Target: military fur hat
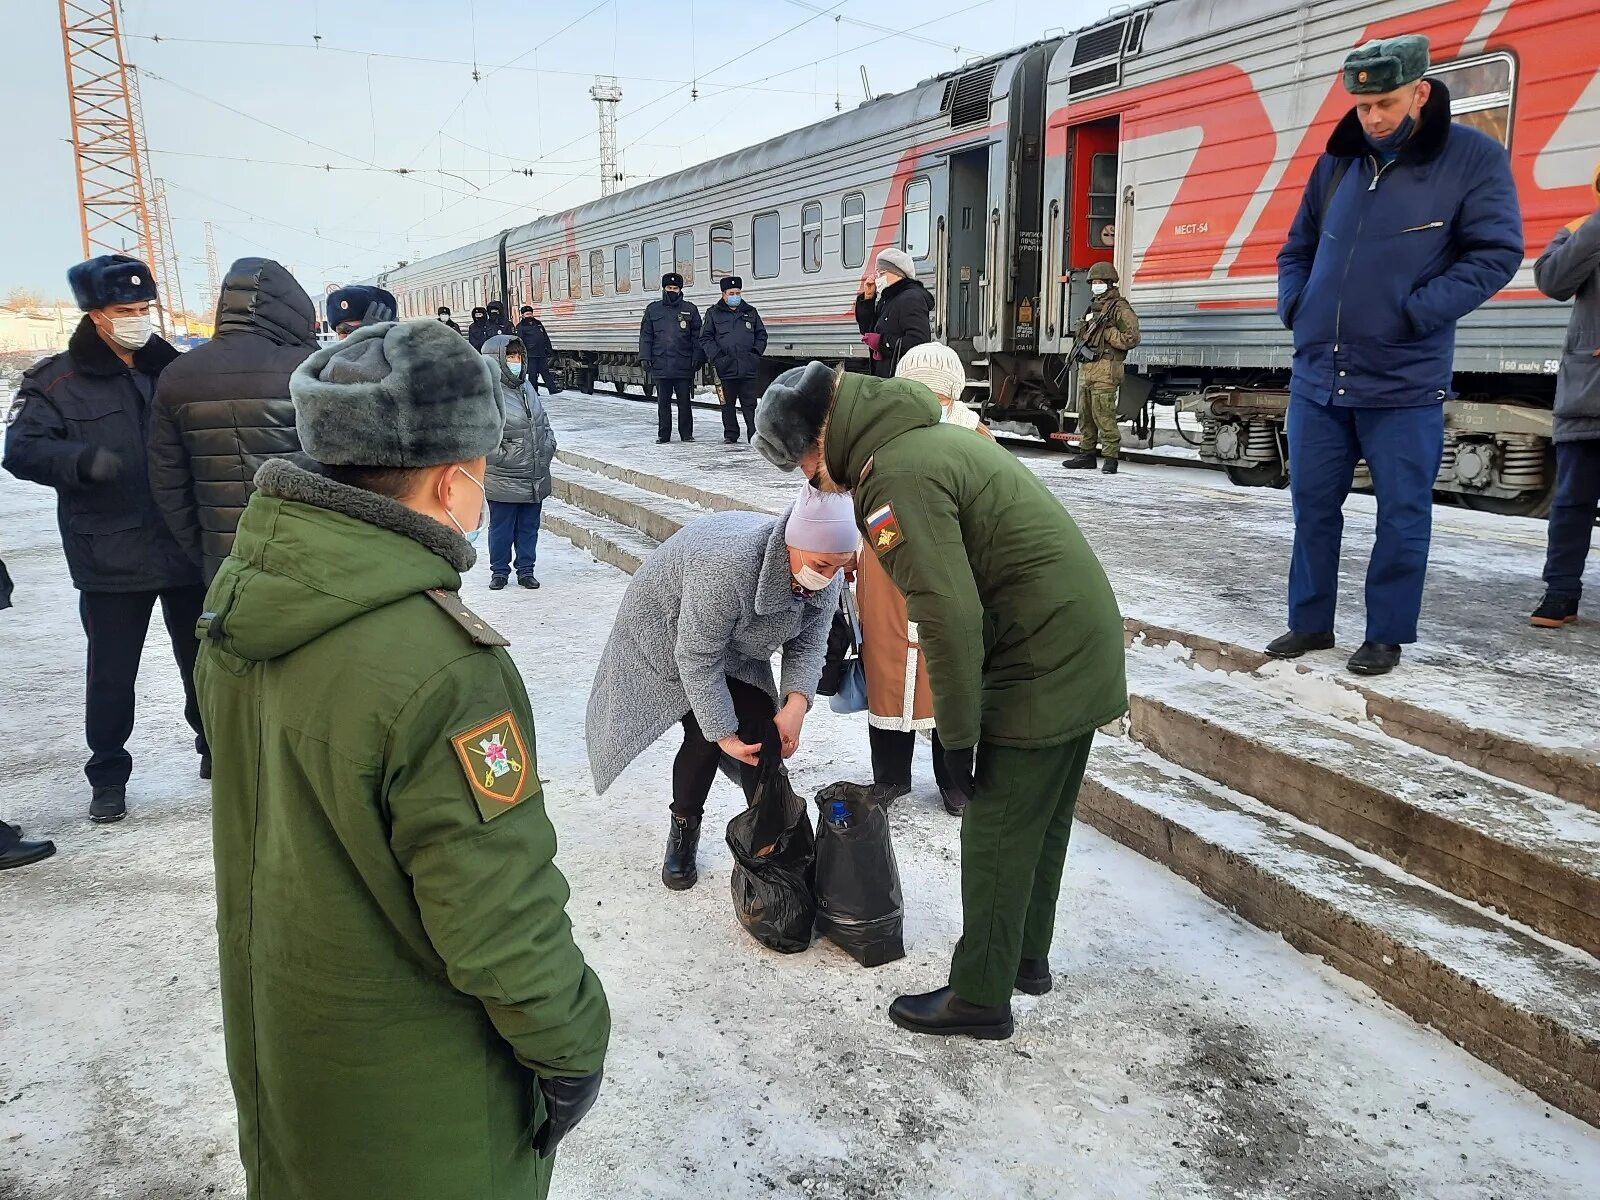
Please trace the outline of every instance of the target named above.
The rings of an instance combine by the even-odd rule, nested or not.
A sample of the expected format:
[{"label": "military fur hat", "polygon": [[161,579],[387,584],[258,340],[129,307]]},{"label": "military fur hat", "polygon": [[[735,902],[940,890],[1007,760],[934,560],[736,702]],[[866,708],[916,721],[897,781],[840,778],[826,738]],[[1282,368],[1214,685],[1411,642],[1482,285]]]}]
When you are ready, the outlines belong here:
[{"label": "military fur hat", "polygon": [[148,266],[138,259],[118,254],[111,254],[89,259],[70,268],[66,276],[80,310],[91,311],[114,305],[142,303],[157,300],[157,288]]},{"label": "military fur hat", "polygon": [[720,279],[718,285],[720,291],[724,292],[735,289],[742,290],[743,285],[741,277],[730,275]]},{"label": "military fur hat", "polygon": [[1113,264],[1108,261],[1102,261],[1092,264],[1088,276],[1090,281],[1104,281],[1114,285],[1119,282],[1120,276]]},{"label": "military fur hat", "polygon": [[298,432],[305,451],[323,464],[402,468],[419,468],[473,460],[499,447],[504,423],[504,409],[495,368],[459,334],[433,319],[362,326],[347,339],[317,351],[296,368],[289,381]]},{"label": "military fur hat", "polygon": [[335,328],[346,322],[375,323],[393,321],[397,315],[398,307],[395,297],[384,289],[367,285],[351,285],[329,294],[326,300],[327,320]]},{"label": "military fur hat", "polygon": [[1371,95],[1387,93],[1423,78],[1430,66],[1430,41],[1425,35],[1406,35],[1371,42],[1351,52],[1344,62],[1343,80],[1346,91],[1358,95]]},{"label": "military fur hat", "polygon": [[661,281],[662,288],[673,287],[677,287],[681,289],[683,286],[683,276],[675,271],[663,274]]},{"label": "military fur hat", "polygon": [[803,455],[817,444],[832,405],[842,369],[831,368],[817,360],[781,373],[766,390],[757,407],[754,447],[775,466],[784,471],[793,471]]}]

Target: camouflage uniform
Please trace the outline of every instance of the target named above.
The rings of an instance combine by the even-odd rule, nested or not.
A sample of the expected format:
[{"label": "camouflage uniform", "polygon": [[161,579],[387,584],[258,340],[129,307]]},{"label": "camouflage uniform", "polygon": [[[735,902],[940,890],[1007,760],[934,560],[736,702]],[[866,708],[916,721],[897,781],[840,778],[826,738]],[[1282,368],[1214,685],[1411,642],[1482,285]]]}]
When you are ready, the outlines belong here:
[{"label": "camouflage uniform", "polygon": [[1091,269],[1090,280],[1103,279],[1111,285],[1107,292],[1092,300],[1080,323],[1078,337],[1082,338],[1090,325],[1108,308],[1114,309],[1111,316],[1095,334],[1090,344],[1100,355],[1096,362],[1079,364],[1078,372],[1079,383],[1078,414],[1081,453],[1093,457],[1102,446],[1106,458],[1116,459],[1120,451],[1120,432],[1117,422],[1118,391],[1123,378],[1126,353],[1138,345],[1141,337],[1137,315],[1117,287],[1117,274],[1110,264],[1102,263]]}]

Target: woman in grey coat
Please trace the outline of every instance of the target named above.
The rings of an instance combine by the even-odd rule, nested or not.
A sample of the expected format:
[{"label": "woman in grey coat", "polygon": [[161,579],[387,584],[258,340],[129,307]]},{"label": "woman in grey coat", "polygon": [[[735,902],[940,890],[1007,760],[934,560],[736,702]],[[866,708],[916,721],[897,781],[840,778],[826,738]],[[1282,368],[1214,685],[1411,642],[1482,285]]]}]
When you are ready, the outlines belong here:
[{"label": "woman in grey coat", "polygon": [[[634,576],[625,593],[593,685],[587,711],[587,743],[596,792],[602,795],[638,755],[673,725],[682,722],[683,742],[673,765],[671,821],[662,878],[668,889],[685,890],[697,882],[696,855],[705,802],[723,754],[737,761],[747,800],[752,799],[763,732],[776,723],[785,759],[794,753],[822,672],[832,615],[838,606],[842,571],[854,564],[859,538],[849,497],[823,495],[808,486],[783,518],[745,512],[719,513],[691,523],[653,552]],[[781,678],[775,680],[770,659],[782,650]]]},{"label": "woman in grey coat", "polygon": [[541,586],[534,573],[543,500],[551,493],[550,466],[556,451],[556,440],[544,408],[533,385],[526,379],[526,349],[519,337],[499,334],[483,342],[482,355],[497,367],[507,418],[499,449],[488,457],[485,485],[490,514],[488,533],[492,590],[506,587],[514,558],[519,585],[533,590]]}]

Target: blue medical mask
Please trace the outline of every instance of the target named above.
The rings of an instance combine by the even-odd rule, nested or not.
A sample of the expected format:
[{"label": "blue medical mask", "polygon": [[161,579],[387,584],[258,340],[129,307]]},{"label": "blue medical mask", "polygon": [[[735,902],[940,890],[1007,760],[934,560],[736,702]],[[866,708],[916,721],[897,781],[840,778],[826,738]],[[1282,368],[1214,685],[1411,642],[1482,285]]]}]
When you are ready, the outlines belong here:
[{"label": "blue medical mask", "polygon": [[1406,143],[1415,131],[1415,118],[1409,114],[1389,136],[1379,139],[1365,134],[1368,145],[1380,154],[1393,155]]},{"label": "blue medical mask", "polygon": [[742,296],[735,294],[724,297],[727,304],[732,307],[738,307],[742,302]]},{"label": "blue medical mask", "polygon": [[506,364],[507,372],[514,378],[521,378],[523,371],[523,364],[520,362],[512,362],[508,361]]}]

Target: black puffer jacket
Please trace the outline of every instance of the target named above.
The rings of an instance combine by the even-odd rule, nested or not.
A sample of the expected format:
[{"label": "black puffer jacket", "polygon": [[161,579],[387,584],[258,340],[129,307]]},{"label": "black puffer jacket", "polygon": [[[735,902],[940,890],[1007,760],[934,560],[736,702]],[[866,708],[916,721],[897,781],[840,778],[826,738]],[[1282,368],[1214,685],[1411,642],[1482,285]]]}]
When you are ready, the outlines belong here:
[{"label": "black puffer jacket", "polygon": [[215,338],[177,360],[161,379],[149,425],[149,481],[158,506],[177,541],[210,581],[230,552],[239,519],[252,494],[255,471],[268,459],[294,456],[304,466],[288,384],[291,373],[316,347],[314,304],[286,268],[271,259],[249,258],[236,261],[223,283]]},{"label": "black puffer jacket", "polygon": [[178,546],[156,506],[148,482],[146,446],[147,400],[133,372],[146,376],[144,385],[153,391],[157,378],[179,355],[171,345],[156,336],[134,354],[132,371],[116,356],[85,315],[70,340],[67,351],[44,360],[26,373],[9,418],[3,464],[14,476],[57,489],[58,517],[66,560],[75,587],[85,591],[110,592],[156,591],[199,583],[199,571]]},{"label": "black puffer jacket", "polygon": [[542,322],[536,318],[528,317],[521,320],[512,331],[513,335],[521,339],[531,360],[548,361],[553,354],[553,344]]},{"label": "black puffer jacket", "polygon": [[856,302],[856,317],[861,334],[876,333],[881,340],[878,349],[881,357],[873,363],[873,374],[883,378],[893,377],[900,357],[908,350],[932,340],[929,315],[935,305],[930,292],[916,279],[901,279],[883,291],[874,300],[859,295]]}]

